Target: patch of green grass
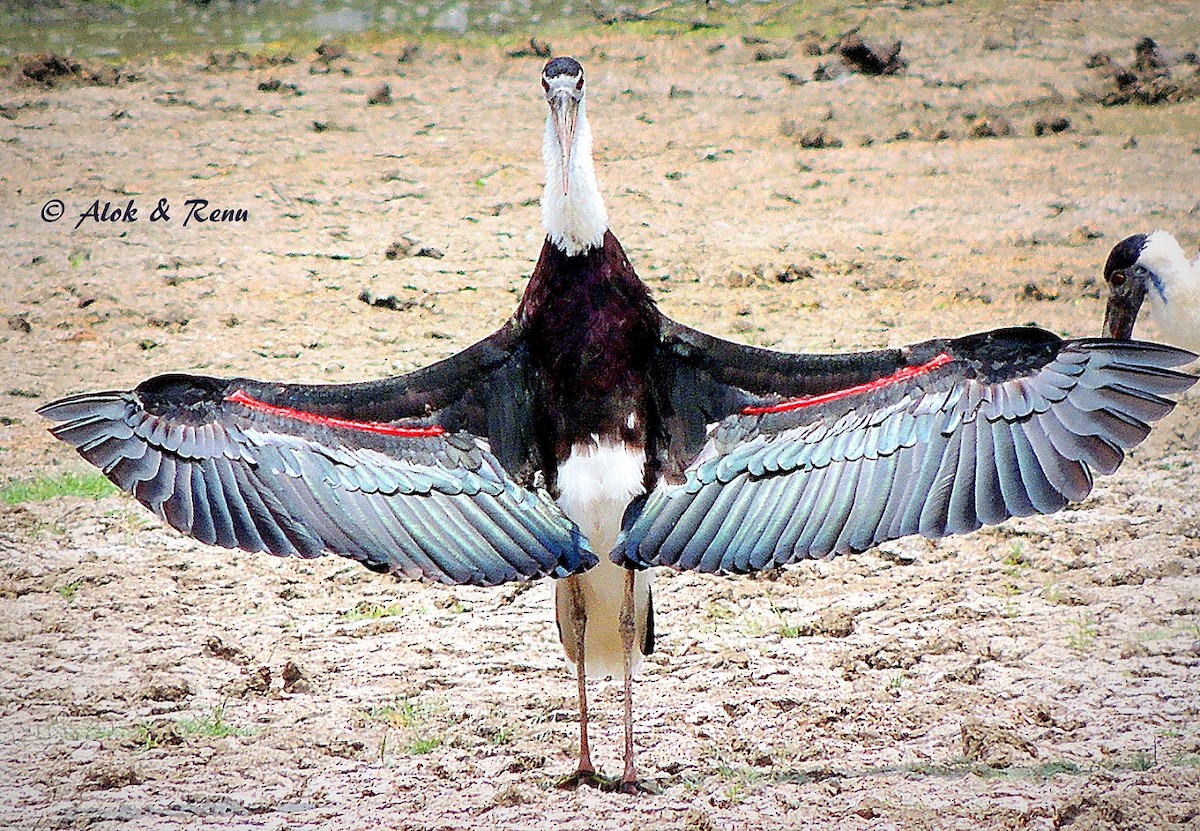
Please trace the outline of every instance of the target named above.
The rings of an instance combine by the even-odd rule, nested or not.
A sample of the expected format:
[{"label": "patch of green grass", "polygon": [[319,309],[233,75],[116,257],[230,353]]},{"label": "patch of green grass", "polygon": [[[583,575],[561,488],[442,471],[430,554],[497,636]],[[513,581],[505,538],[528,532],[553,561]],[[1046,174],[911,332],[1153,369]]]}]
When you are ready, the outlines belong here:
[{"label": "patch of green grass", "polygon": [[1087,651],[1094,645],[1098,631],[1094,615],[1089,612],[1082,612],[1073,623],[1073,630],[1067,634],[1067,646],[1078,651]]},{"label": "patch of green grass", "polygon": [[341,613],[341,617],[347,620],[377,619],[403,615],[405,610],[398,604],[389,604],[385,605],[366,601],[357,604],[352,608]]},{"label": "patch of green grass", "polygon": [[1143,630],[1133,633],[1134,639],[1141,642],[1150,642],[1166,640],[1176,637],[1179,633],[1177,630],[1166,628],[1156,628],[1154,629]]},{"label": "patch of green grass", "polygon": [[43,501],[62,496],[98,499],[118,492],[118,488],[100,473],[68,473],[56,476],[41,476],[31,480],[21,480],[10,482],[0,488],[0,501],[9,504],[17,504],[33,501]]},{"label": "patch of green grass", "polygon": [[1061,760],[1057,760],[1028,766],[994,767],[979,763],[971,764],[971,772],[984,778],[997,779],[1026,779],[1045,780],[1058,775],[1075,775],[1087,772],[1073,762]]},{"label": "patch of green grass", "polygon": [[1174,764],[1187,767],[1200,768],[1200,753],[1182,752],[1175,756],[1172,760]]},{"label": "patch of green grass", "polygon": [[73,600],[83,583],[83,579],[77,579],[56,587],[55,590],[65,601],[69,603]]},{"label": "patch of green grass", "polygon": [[1058,584],[1052,584],[1045,590],[1044,597],[1047,603],[1054,605],[1068,605],[1071,600],[1071,594],[1067,592]]},{"label": "patch of green grass", "polygon": [[1003,560],[1005,566],[1018,572],[1023,569],[1029,566],[1029,561],[1023,550],[1023,543],[1020,541],[1014,541],[1010,550]]},{"label": "patch of green grass", "polygon": [[500,727],[491,738],[492,744],[499,746],[508,744],[512,739],[514,732],[511,727]]},{"label": "patch of green grass", "polygon": [[443,744],[443,740],[439,737],[422,737],[416,739],[406,747],[406,751],[411,755],[423,755],[431,752]]},{"label": "patch of green grass", "polygon": [[725,788],[724,796],[732,804],[740,804],[755,790],[763,777],[763,773],[755,768],[744,766],[732,766],[723,762],[717,765],[716,774],[728,783]]},{"label": "patch of green grass", "polygon": [[939,778],[955,778],[967,775],[973,775],[988,779],[1026,779],[1045,780],[1058,775],[1073,775],[1084,774],[1089,772],[1070,761],[1058,760],[1027,766],[1015,766],[995,767],[962,757],[940,764],[920,763],[893,768],[885,767],[872,769],[878,772],[890,772],[898,770]]},{"label": "patch of green grass", "polygon": [[994,593],[995,596],[1001,598],[1012,598],[1022,593],[1022,587],[1012,580],[1005,580],[1001,585]]},{"label": "patch of green grass", "polygon": [[796,638],[801,636],[802,631],[801,627],[788,621],[781,610],[772,602],[770,606],[772,613],[776,616],[779,621],[778,632],[782,638]]},{"label": "patch of green grass", "polygon": [[708,620],[713,621],[729,620],[734,617],[734,612],[728,607],[718,603],[713,603],[706,608],[705,616]]},{"label": "patch of green grass", "polygon": [[1150,769],[1154,766],[1154,760],[1151,754],[1145,751],[1137,751],[1132,756],[1127,766],[1130,769],[1137,771],[1146,771]]},{"label": "patch of green grass", "polygon": [[152,749],[157,746],[157,742],[153,739],[149,726],[145,724],[139,724],[132,727],[123,727],[112,724],[82,726],[68,729],[62,732],[62,738],[66,741],[101,741],[111,739],[115,739],[123,741],[132,741],[139,745],[139,749]]},{"label": "patch of green grass", "polygon": [[388,704],[366,708],[360,711],[366,720],[384,723],[390,727],[412,727],[423,721],[432,712],[428,706],[420,703],[415,703],[408,699],[399,699],[393,704]]},{"label": "patch of green grass", "polygon": [[[379,743],[379,758],[385,763],[389,749],[393,744],[392,730],[401,731],[401,738],[396,746],[409,755],[423,755],[431,752],[445,743],[440,735],[429,734],[426,722],[436,708],[431,705],[406,699],[399,699],[395,702],[361,709],[359,713],[364,720],[381,723],[386,726]],[[497,744],[506,743],[512,737],[511,729],[501,729],[492,740]]]},{"label": "patch of green grass", "polygon": [[248,728],[239,727],[231,724],[224,719],[224,704],[215,707],[207,714],[198,718],[186,718],[179,721],[177,726],[179,735],[186,738],[194,736],[209,738],[222,738],[232,736],[244,736],[251,735],[253,731]]}]

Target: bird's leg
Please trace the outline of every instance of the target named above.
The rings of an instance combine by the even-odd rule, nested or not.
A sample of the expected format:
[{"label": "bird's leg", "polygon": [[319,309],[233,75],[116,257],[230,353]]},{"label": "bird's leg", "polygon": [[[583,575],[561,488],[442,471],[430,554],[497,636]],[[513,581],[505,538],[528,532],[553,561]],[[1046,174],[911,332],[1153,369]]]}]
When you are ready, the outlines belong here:
[{"label": "bird's leg", "polygon": [[639,790],[634,761],[632,698],[632,670],[635,635],[635,598],[634,589],[636,572],[630,568],[625,575],[624,599],[620,619],[620,625],[624,662],[624,721],[625,743],[624,759],[625,765],[623,774],[618,784],[618,790],[624,793],[636,794]]},{"label": "bird's leg", "polygon": [[588,730],[588,714],[586,681],[585,640],[587,615],[583,600],[580,579],[576,576],[566,578],[570,602],[573,627],[577,682],[577,696],[580,719],[580,743],[578,768],[575,773],[561,780],[557,783],[560,788],[574,788],[582,784],[600,787],[604,784],[604,778],[597,774],[591,760]]}]

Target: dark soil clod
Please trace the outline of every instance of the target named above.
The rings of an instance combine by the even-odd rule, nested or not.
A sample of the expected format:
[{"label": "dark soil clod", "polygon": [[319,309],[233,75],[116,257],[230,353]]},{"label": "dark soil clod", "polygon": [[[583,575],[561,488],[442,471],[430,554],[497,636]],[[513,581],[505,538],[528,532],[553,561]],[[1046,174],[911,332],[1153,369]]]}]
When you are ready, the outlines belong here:
[{"label": "dark soil clod", "polygon": [[900,56],[902,41],[896,40],[885,43],[868,44],[854,31],[843,36],[835,46],[836,51],[851,69],[863,74],[877,76],[898,74],[907,67],[907,61]]},{"label": "dark soil clod", "polygon": [[385,105],[391,105],[393,102],[392,90],[389,84],[385,83],[377,88],[368,99],[368,105],[374,106]]},{"label": "dark soil clod", "polygon": [[516,59],[523,58],[535,57],[543,59],[550,59],[553,55],[553,50],[551,44],[545,41],[539,41],[535,37],[531,37],[526,45],[511,50],[507,52],[508,57]]},{"label": "dark soil clod", "polygon": [[52,86],[61,80],[71,78],[77,79],[81,77],[82,66],[68,57],[51,53],[41,53],[30,58],[21,65],[21,75],[23,79],[47,86]]},{"label": "dark soil clod", "polygon": [[1200,97],[1200,72],[1195,69],[1191,53],[1183,56],[1176,68],[1186,67],[1189,71],[1173,75],[1171,63],[1152,38],[1144,37],[1134,45],[1134,59],[1128,69],[1107,53],[1097,53],[1091,56],[1086,63],[1087,68],[1096,70],[1102,79],[1102,88],[1097,100],[1104,106],[1117,106],[1132,103],[1151,105],[1162,103],[1179,103]]}]

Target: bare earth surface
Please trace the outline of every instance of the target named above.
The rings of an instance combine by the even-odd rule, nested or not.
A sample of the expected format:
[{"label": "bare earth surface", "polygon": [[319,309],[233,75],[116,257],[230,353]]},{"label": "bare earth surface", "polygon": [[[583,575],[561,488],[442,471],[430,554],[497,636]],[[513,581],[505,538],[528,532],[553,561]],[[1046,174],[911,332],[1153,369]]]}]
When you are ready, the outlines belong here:
[{"label": "bare earth surface", "polygon": [[[767,828],[1200,828],[1200,397],[1193,393],[1084,504],[1053,517],[1027,519],[938,543],[915,539],[755,581],[661,574],[657,593],[661,639],[636,691],[638,762],[657,792],[638,798],[552,786],[575,765],[574,678],[556,642],[547,583],[474,591],[395,582],[333,558],[305,563],[204,547],[172,533],[126,496],[0,504],[0,825],[16,828]],[[128,386],[168,369],[318,382],[365,379],[408,370],[457,351],[500,325],[513,309],[540,244],[541,58],[510,59],[502,48],[426,44],[405,63],[400,42],[354,49],[327,68],[308,54],[289,65],[204,69],[205,57],[131,66],[140,79],[113,86],[0,84],[0,240],[0,459],[0,482],[85,469],[31,410],[65,393]],[[790,30],[766,29],[762,45],[719,30],[673,37],[599,29],[553,45],[586,63],[598,165],[615,231],[668,314],[719,335],[796,351],[871,348],[1031,321],[1067,335],[1097,335],[1102,315],[1100,266],[1122,236],[1164,226],[1192,249],[1200,239],[1200,101],[1106,107],[1097,102],[1112,86],[1085,63],[1099,50],[1128,65],[1137,37],[1154,36],[1179,79],[1196,71],[1181,58],[1200,43],[1195,3],[1064,3],[875,9],[863,35],[902,38],[906,74],[799,83],[836,56],[806,56]],[[594,692],[597,763],[619,773],[620,713],[616,687]],[[250,212],[246,223],[182,225],[189,197]],[[138,222],[72,225],[95,199],[138,203]],[[384,256],[406,234],[445,257]],[[973,138],[974,116],[1009,122],[1011,136]],[[843,147],[803,148],[799,136],[817,129]],[[63,199],[67,216],[48,224],[38,214],[48,199]],[[1035,137],[1035,123],[1062,117],[1070,129]],[[361,302],[362,291],[395,296],[394,310]],[[170,222],[148,220],[160,197],[171,203]],[[367,105],[380,84],[390,84],[392,104]]]}]

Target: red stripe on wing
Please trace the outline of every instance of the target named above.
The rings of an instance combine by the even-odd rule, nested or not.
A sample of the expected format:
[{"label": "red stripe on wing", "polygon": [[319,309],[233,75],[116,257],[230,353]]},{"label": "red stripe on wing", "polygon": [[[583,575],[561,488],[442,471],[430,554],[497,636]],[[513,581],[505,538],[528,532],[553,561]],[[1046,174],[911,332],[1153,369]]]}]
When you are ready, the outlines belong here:
[{"label": "red stripe on wing", "polygon": [[315,414],[284,406],[270,404],[253,398],[240,389],[224,398],[226,402],[242,405],[257,411],[319,425],[349,429],[404,438],[423,438],[441,436],[445,431],[439,425],[425,428],[402,427],[380,422],[363,422]]},{"label": "red stripe on wing", "polygon": [[759,415],[789,411],[831,402],[853,395],[872,392],[896,383],[906,381],[944,366],[954,360],[951,356],[944,352],[922,365],[905,367],[893,373],[870,382],[820,395],[790,399],[773,405],[761,407],[747,407],[742,410],[742,415]]}]

